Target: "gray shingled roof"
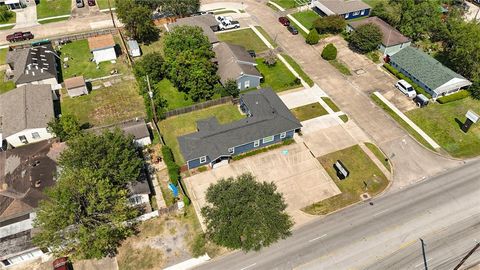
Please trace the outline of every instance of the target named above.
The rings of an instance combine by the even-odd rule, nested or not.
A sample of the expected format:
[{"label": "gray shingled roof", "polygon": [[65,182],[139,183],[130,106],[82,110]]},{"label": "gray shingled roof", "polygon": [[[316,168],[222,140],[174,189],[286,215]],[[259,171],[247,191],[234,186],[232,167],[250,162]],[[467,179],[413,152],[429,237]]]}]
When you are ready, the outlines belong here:
[{"label": "gray shingled roof", "polygon": [[113,131],[116,127],[123,131],[127,135],[132,135],[136,139],[142,139],[150,136],[147,126],[144,119],[140,118],[138,119],[134,119],[114,124],[105,126],[95,127],[87,130],[99,135],[104,131],[107,130]]},{"label": "gray shingled roof", "polygon": [[230,79],[236,80],[239,77],[244,74],[248,75],[261,77],[260,72],[255,68],[256,62],[245,49],[244,47],[223,42],[221,42],[213,47],[213,51],[215,52],[218,63],[218,68],[217,73],[220,77],[220,81],[223,83]]},{"label": "gray shingled roof", "polygon": [[463,82],[463,86],[458,87],[462,87],[472,84],[462,76],[456,73],[442,64],[432,57],[420,50],[412,47],[406,47],[390,57],[390,61],[395,63],[404,70],[423,83],[433,91],[451,80],[455,78],[461,79]]},{"label": "gray shingled roof", "polygon": [[169,24],[168,27],[172,29],[176,26],[186,25],[193,26],[197,26],[201,27],[204,33],[207,37],[209,39],[210,43],[215,43],[219,41],[217,37],[211,27],[214,26],[218,25],[218,23],[215,18],[214,15],[208,14],[205,15],[188,17],[177,19],[176,22]]},{"label": "gray shingled roof", "polygon": [[360,20],[347,23],[354,29],[358,28],[359,26],[371,23],[379,27],[383,35],[382,40],[382,44],[388,47],[408,42],[411,40],[406,37],[393,27],[384,21],[377,17],[370,17]]},{"label": "gray shingled roof", "polygon": [[51,78],[56,78],[57,76],[56,61],[54,53],[53,55],[54,50],[51,44],[46,44],[44,45],[22,49],[18,49],[7,52],[7,63],[11,65],[13,69],[13,80],[16,84],[20,84],[33,82]]},{"label": "gray shingled roof", "polygon": [[5,138],[22,130],[32,128],[45,128],[50,120],[54,118],[54,110],[51,86],[49,85],[24,85],[0,95],[0,132],[3,138]]},{"label": "gray shingled roof", "polygon": [[[331,11],[335,14],[339,15],[348,13],[362,10],[371,8],[369,5],[360,0],[352,0],[348,1],[340,0],[318,0],[314,1],[317,2],[325,7]],[[328,15],[333,15],[331,14],[325,13]],[[326,11],[322,9],[323,13],[324,12]]]},{"label": "gray shingled roof", "polygon": [[253,115],[235,122],[223,125],[219,125],[217,121],[212,118],[197,122],[198,132],[185,135],[178,138],[181,151],[183,156],[186,161],[205,156],[214,159],[222,155],[231,156],[228,152],[228,148],[251,142],[262,138],[291,130],[295,130],[303,127],[300,123],[276,94],[270,89],[261,89],[261,90],[249,92],[240,96]]}]

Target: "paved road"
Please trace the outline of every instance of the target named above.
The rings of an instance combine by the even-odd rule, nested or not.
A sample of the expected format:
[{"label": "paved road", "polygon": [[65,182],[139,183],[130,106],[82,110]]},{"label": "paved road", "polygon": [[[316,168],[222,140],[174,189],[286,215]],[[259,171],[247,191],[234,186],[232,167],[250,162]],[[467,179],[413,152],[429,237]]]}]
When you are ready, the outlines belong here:
[{"label": "paved road", "polygon": [[[236,252],[201,266],[196,269],[368,269],[422,269],[423,259],[419,239],[423,238],[426,244],[427,259],[431,269],[449,269],[463,257],[475,244],[475,240],[480,240],[480,173],[478,169],[480,161],[476,161],[446,173],[392,194],[383,196],[372,201],[373,205],[362,203],[333,214],[309,224],[294,232],[292,236],[256,253]],[[476,252],[466,263],[471,264],[480,260],[480,252]]]}]

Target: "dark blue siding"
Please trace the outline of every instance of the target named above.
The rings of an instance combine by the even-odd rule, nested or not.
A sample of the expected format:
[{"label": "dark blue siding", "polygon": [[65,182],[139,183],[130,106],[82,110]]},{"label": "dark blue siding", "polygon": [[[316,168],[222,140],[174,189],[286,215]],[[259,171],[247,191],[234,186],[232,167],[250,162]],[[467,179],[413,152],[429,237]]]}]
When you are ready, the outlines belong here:
[{"label": "dark blue siding", "polygon": [[188,161],[188,168],[190,169],[205,165],[210,163],[210,159],[207,155],[206,162],[202,163],[200,163],[200,158],[196,159],[195,159]]},{"label": "dark blue siding", "polygon": [[[360,11],[352,12],[348,13],[348,18],[345,17],[346,15],[347,14],[342,14],[340,15],[344,16],[346,20],[354,19],[357,18],[362,17],[369,16],[370,12],[370,9],[365,9],[363,10],[358,10]],[[363,11],[363,15],[362,12],[362,11]]]},{"label": "dark blue siding", "polygon": [[415,83],[424,89],[431,95],[434,97],[438,96],[437,95],[435,92],[422,82],[408,72],[403,69],[394,62],[392,60],[390,64],[396,69],[404,75],[409,78]]}]

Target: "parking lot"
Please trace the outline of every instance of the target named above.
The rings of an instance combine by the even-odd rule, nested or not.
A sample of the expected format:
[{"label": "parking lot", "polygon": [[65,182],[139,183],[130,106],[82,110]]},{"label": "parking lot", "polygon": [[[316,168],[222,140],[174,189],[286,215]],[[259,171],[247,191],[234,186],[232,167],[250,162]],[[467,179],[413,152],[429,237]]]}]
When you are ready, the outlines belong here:
[{"label": "parking lot", "polygon": [[205,204],[205,194],[208,187],[221,179],[236,176],[246,172],[250,172],[256,177],[258,181],[273,181],[277,186],[279,192],[283,193],[284,199],[288,205],[287,212],[292,216],[295,221],[295,226],[299,226],[307,220],[304,213],[300,211],[301,208],[330,197],[340,193],[338,188],[320,164],[310,152],[304,144],[295,143],[293,144],[250,157],[235,161],[225,166],[221,167],[198,174],[185,179],[185,183],[190,193],[194,207],[202,223],[204,223],[200,214],[200,210]]}]

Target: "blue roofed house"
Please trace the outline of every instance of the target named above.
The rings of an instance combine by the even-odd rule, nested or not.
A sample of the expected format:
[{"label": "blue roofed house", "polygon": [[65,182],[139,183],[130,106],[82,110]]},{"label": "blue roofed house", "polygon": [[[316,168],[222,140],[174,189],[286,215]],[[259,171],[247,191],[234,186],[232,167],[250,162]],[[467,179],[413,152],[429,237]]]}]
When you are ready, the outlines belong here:
[{"label": "blue roofed house", "polygon": [[389,56],[389,61],[390,65],[412,80],[414,82],[423,88],[434,98],[456,92],[472,84],[470,81],[445,66],[429,55],[418,49],[411,47],[407,47]]},{"label": "blue roofed house", "polygon": [[249,92],[241,95],[239,102],[240,108],[246,115],[246,117],[238,121],[227,124],[220,125],[215,117],[197,121],[197,132],[178,137],[181,152],[187,164],[189,169],[195,168],[204,165],[208,165],[214,168],[217,165],[227,163],[232,156],[274,144],[293,137],[295,132],[299,130],[302,126],[300,123],[276,94],[271,89],[260,89],[260,90]]},{"label": "blue roofed house", "polygon": [[313,0],[311,4],[313,10],[317,12],[319,15],[324,16],[339,15],[343,17],[347,20],[353,19],[361,17],[368,16],[371,11],[371,7],[367,4],[360,0],[351,0],[347,1],[341,0]]}]

